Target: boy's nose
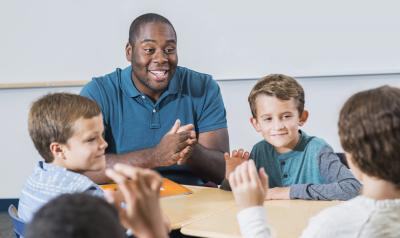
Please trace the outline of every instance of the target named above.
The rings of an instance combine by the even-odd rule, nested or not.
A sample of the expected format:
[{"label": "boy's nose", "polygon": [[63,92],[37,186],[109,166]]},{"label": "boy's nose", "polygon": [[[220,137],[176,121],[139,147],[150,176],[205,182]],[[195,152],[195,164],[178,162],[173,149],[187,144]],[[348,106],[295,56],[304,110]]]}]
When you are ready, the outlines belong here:
[{"label": "boy's nose", "polygon": [[275,130],[279,130],[284,128],[285,127],[283,123],[282,122],[278,120],[277,122],[276,120],[273,124],[273,129]]}]

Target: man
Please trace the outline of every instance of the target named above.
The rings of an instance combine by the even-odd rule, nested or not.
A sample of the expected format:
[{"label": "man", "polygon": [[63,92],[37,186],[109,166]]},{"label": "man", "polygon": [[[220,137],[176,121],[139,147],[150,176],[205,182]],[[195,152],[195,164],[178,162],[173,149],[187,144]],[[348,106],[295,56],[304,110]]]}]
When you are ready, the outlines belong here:
[{"label": "man", "polygon": [[[129,40],[126,46],[126,59],[131,62],[131,66],[124,69],[118,69],[112,73],[102,77],[95,78],[82,89],[81,94],[94,100],[99,104],[103,114],[105,127],[105,138],[109,145],[106,157],[108,168],[117,162],[121,162],[145,168],[155,168],[164,176],[181,183],[190,184],[200,184],[206,181],[220,183],[224,176],[224,163],[223,153],[229,151],[229,143],[225,110],[218,85],[210,76],[177,66],[178,61],[177,50],[177,38],[173,25],[165,18],[156,14],[149,13],[138,17],[132,22],[129,33]],[[108,182],[103,172],[87,175],[99,183]]]}]

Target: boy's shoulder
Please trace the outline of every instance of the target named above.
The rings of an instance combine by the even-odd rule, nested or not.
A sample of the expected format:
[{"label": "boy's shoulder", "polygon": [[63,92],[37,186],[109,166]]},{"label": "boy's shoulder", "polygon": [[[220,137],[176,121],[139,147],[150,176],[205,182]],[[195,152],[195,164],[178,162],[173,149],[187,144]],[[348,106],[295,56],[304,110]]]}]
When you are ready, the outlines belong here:
[{"label": "boy's shoulder", "polygon": [[323,139],[319,137],[315,136],[311,136],[309,135],[305,132],[301,130],[300,132],[301,134],[301,140],[299,146],[301,146],[308,149],[315,150],[320,150],[323,148],[328,147],[330,148],[331,146]]}]

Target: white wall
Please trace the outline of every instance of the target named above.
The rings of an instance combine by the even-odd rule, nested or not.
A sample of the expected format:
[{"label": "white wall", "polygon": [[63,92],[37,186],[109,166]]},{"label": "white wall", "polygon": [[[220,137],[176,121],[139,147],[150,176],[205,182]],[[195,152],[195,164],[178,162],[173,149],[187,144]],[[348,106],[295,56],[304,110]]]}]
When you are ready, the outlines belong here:
[{"label": "white wall", "polygon": [[94,75],[99,75],[125,63],[124,48],[127,41],[129,25],[136,16],[148,12],[155,12],[165,15],[174,25],[178,34],[178,47],[180,64],[213,75],[217,79],[231,79],[258,78],[270,72],[284,72],[291,75],[315,76],[319,75],[400,72],[400,13],[400,1],[394,0],[375,1],[371,0],[338,0],[332,1],[310,0],[295,1],[285,0],[261,0],[243,1],[221,0],[145,0],[141,1],[125,0],[112,1],[108,0],[56,0],[0,0],[0,83],[87,80]]},{"label": "white wall", "polygon": [[[2,113],[0,127],[1,162],[0,171],[0,198],[18,198],[21,187],[35,164],[40,158],[30,140],[27,129],[27,113],[31,102],[45,93],[57,91],[79,92],[80,88],[76,88],[0,90],[0,106]],[[306,95],[306,106],[310,112],[310,118],[304,128],[309,134],[321,137],[331,144],[335,150],[341,151],[337,131],[337,119],[340,108],[344,101],[354,92],[386,84],[400,87],[400,74],[388,75],[356,76],[317,78],[302,78],[298,79],[305,89]],[[231,149],[242,147],[251,151],[252,145],[262,139],[251,126],[248,120],[250,113],[247,101],[248,94],[256,80],[236,80],[234,81],[219,81],[228,115],[228,121]]]}]

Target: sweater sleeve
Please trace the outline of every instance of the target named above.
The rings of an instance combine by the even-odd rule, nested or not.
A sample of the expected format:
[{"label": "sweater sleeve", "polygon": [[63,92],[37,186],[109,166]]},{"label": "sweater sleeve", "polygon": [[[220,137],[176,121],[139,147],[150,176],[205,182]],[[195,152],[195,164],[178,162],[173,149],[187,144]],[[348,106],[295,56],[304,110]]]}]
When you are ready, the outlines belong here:
[{"label": "sweater sleeve", "polygon": [[267,222],[266,212],[263,206],[254,206],[256,207],[251,207],[241,210],[237,215],[237,217],[242,237],[247,238],[271,238],[271,232]]},{"label": "sweater sleeve", "polygon": [[354,177],[349,169],[341,163],[339,158],[333,151],[331,147],[325,145],[321,150],[317,157],[320,174],[324,181],[324,184],[296,184],[290,186],[290,199],[326,200],[348,200],[358,195],[361,185],[359,181]]}]

